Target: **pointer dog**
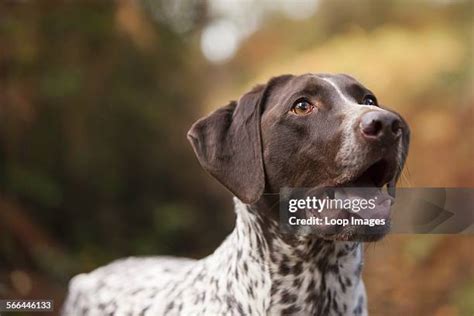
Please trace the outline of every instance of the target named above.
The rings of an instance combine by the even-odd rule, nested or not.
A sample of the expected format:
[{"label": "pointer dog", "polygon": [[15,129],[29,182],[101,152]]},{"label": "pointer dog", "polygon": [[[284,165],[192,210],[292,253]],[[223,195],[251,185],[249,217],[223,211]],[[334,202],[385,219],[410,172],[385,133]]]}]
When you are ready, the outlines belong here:
[{"label": "pointer dog", "polygon": [[[187,135],[202,167],[235,195],[236,225],[234,230],[214,253],[202,260],[182,259],[169,257],[131,258],[118,261],[89,273],[76,276],[70,283],[69,294],[63,309],[64,315],[334,315],[367,315],[367,301],[361,275],[363,262],[361,241],[377,241],[387,233],[390,224],[379,227],[370,227],[346,225],[335,230],[322,226],[313,234],[283,234],[278,225],[278,194],[281,188],[358,187],[370,187],[374,195],[382,195],[384,185],[392,195],[408,153],[409,128],[401,116],[379,105],[373,93],[348,75],[306,74],[301,76],[285,75],[273,78],[266,84],[257,86],[238,100],[219,109],[194,124]],[[389,222],[390,212],[381,206],[377,213]],[[336,217],[348,216],[335,212]]]}]

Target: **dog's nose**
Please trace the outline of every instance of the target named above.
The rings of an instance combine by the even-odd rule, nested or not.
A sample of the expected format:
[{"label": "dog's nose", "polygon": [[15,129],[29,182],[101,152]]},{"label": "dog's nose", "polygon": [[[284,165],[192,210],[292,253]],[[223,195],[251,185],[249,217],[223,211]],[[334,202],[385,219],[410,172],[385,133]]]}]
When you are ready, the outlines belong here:
[{"label": "dog's nose", "polygon": [[389,112],[375,111],[371,111],[362,115],[360,123],[360,127],[362,135],[367,139],[371,139],[380,141],[386,143],[391,143],[398,138],[401,134],[401,122],[399,118],[394,114]]}]

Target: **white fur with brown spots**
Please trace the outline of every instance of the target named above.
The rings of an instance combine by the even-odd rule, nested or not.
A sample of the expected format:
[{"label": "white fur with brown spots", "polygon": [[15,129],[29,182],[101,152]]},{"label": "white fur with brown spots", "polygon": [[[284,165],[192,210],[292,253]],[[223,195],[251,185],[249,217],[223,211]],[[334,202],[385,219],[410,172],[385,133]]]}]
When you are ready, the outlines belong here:
[{"label": "white fur with brown spots", "polygon": [[366,315],[366,299],[364,286],[360,276],[363,261],[361,244],[356,242],[324,241],[312,238],[299,240],[297,247],[287,244],[280,235],[276,222],[269,227],[261,227],[262,222],[258,217],[257,213],[235,198],[237,218],[235,229],[215,252],[202,260],[182,259],[169,257],[131,258],[117,261],[89,273],[76,276],[71,282],[68,298],[64,306],[63,314],[68,316],[81,315]]}]

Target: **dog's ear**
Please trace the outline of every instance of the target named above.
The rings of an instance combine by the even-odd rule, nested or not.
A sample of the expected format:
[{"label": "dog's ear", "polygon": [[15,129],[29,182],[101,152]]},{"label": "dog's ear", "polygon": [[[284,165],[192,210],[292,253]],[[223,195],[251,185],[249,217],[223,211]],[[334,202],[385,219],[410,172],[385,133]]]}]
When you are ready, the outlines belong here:
[{"label": "dog's ear", "polygon": [[196,122],[191,128],[187,135],[201,165],[206,170],[241,200],[245,203],[252,203],[257,201],[263,193],[265,185],[265,179],[262,155],[262,144],[260,132],[260,118],[266,89],[266,85],[260,85],[241,97],[238,102],[234,101]]}]

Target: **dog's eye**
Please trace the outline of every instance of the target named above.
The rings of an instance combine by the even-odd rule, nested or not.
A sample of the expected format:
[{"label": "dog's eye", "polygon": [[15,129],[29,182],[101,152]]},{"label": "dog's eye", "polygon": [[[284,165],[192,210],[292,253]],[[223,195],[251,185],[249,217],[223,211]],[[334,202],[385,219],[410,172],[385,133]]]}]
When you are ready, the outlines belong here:
[{"label": "dog's eye", "polygon": [[298,100],[300,101],[296,101],[291,110],[294,114],[300,115],[304,115],[308,114],[312,112],[314,108],[314,106],[306,100]]},{"label": "dog's eye", "polygon": [[367,105],[374,106],[378,106],[377,101],[375,97],[371,95],[366,95],[368,96],[365,96],[362,102],[362,104]]}]

